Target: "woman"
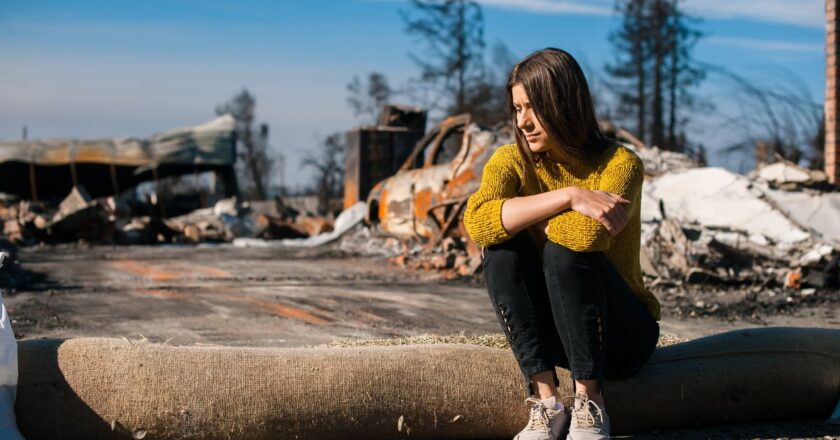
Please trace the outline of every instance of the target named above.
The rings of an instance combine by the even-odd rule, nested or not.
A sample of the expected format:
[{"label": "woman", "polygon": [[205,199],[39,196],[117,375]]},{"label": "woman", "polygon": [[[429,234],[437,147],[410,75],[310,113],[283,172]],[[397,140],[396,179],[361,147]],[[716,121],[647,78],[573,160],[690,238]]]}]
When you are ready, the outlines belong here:
[{"label": "woman", "polygon": [[500,147],[485,166],[479,190],[469,198],[463,221],[471,238],[484,248],[484,271],[490,299],[526,381],[530,419],[526,427],[516,436],[517,440],[556,439],[568,421],[557,390],[559,383],[554,366],[570,369],[576,393],[567,437],[573,440],[609,438],[609,423],[601,387],[603,379],[622,379],[634,375],[652,354],[659,336],[659,301],[644,287],[639,261],[640,233],[640,203],[643,168],[641,160],[630,150],[606,138],[599,128],[586,80],[577,62],[564,50],[549,48],[533,53],[513,67],[507,85],[509,109],[515,129],[517,143]]}]

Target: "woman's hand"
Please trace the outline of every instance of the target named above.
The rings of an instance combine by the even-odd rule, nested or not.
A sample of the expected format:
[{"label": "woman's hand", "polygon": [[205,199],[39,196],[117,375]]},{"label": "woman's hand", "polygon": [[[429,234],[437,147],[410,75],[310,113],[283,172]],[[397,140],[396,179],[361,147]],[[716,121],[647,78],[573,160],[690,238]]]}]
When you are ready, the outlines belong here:
[{"label": "woman's hand", "polygon": [[629,220],[625,206],[632,203],[619,195],[599,190],[590,190],[579,188],[573,188],[570,193],[571,209],[595,220],[601,223],[606,229],[611,236],[615,236],[623,230]]}]

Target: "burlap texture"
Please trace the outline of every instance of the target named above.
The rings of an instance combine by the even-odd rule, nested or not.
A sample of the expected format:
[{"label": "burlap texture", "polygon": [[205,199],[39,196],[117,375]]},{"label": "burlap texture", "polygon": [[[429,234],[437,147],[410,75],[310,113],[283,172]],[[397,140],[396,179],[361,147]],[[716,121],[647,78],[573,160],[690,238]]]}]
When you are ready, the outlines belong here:
[{"label": "burlap texture", "polygon": [[[439,345],[329,349],[251,349],[220,347],[175,347],[113,339],[73,339],[65,341],[33,341],[20,343],[21,375],[17,413],[26,439],[79,439],[130,438],[135,432],[146,432],[145,439],[265,439],[290,438],[307,439],[338,438],[371,439],[396,438],[410,434],[411,438],[464,438],[509,436],[527,415],[524,408],[521,376],[510,351],[467,345]],[[398,432],[399,417],[404,421]]]},{"label": "burlap texture", "polygon": [[605,384],[608,409],[615,433],[650,431],[660,429],[770,420],[828,418],[840,398],[840,330],[779,327],[750,329],[729,332],[659,348],[639,374],[630,380]]},{"label": "burlap texture", "polygon": [[[19,344],[20,374],[17,409],[19,427],[28,440],[129,438],[164,439],[253,439],[286,438],[310,439],[475,438],[510,438],[524,425],[528,414],[523,402],[522,378],[510,350],[455,344],[344,348],[256,349],[217,347],[177,347],[112,339],[73,339],[65,341],[24,341]],[[829,416],[840,391],[840,330],[786,328],[739,331],[660,348],[640,374],[631,380],[605,383],[605,392],[615,434],[707,423]],[[559,371],[565,393],[569,393],[568,372]]]}]

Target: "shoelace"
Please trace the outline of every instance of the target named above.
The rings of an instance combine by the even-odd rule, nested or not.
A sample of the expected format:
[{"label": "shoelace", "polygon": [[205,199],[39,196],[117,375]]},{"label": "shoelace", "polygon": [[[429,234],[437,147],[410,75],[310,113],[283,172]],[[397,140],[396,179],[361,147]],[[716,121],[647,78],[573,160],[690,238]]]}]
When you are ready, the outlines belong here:
[{"label": "shoelace", "polygon": [[532,397],[526,398],[526,404],[531,405],[529,422],[525,430],[548,429],[549,418],[547,413],[547,409],[540,400]]},{"label": "shoelace", "polygon": [[[572,421],[575,428],[600,428],[603,426],[604,420],[603,414],[601,408],[591,400],[584,398],[577,398],[576,404],[572,407]],[[595,414],[590,410],[593,406],[595,410]],[[577,402],[583,402],[578,406]]]}]

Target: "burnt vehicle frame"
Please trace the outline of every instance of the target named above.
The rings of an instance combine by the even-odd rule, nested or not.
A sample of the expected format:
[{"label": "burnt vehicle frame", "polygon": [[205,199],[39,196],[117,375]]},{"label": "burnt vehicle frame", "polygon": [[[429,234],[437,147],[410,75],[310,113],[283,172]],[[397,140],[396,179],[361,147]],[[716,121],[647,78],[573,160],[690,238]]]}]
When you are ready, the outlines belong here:
[{"label": "burnt vehicle frame", "polygon": [[367,197],[368,206],[367,223],[375,226],[379,233],[405,239],[418,238],[436,245],[445,236],[467,237],[460,219],[467,198],[479,188],[483,168],[497,147],[514,140],[510,128],[488,129],[473,123],[468,113],[446,118],[430,130],[418,141],[406,160],[394,175],[377,183]]}]

